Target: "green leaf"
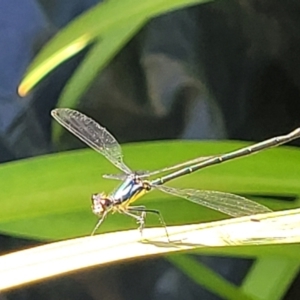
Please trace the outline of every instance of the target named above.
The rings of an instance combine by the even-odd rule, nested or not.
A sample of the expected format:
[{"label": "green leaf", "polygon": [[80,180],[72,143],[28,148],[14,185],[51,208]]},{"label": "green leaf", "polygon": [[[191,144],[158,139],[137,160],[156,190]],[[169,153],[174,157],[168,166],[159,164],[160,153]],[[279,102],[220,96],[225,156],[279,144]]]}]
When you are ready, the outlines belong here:
[{"label": "green leaf", "polygon": [[278,300],[282,299],[296,276],[298,275],[300,262],[293,259],[288,258],[283,256],[270,255],[272,256],[259,257],[250,271],[247,275],[243,283],[242,290],[250,295],[257,297],[258,299],[271,300]]},{"label": "green leaf", "polygon": [[256,299],[251,297],[235,286],[231,283],[226,280],[220,275],[211,270],[210,268],[201,263],[191,256],[187,255],[170,255],[166,257],[170,261],[182,271],[190,278],[196,283],[222,297],[222,299],[237,300],[251,300]]},{"label": "green leaf", "polygon": [[[0,230],[7,233],[42,239],[59,239],[82,236],[90,234],[97,220],[90,210],[90,198],[92,193],[103,192],[109,193],[118,185],[119,181],[103,179],[102,173],[119,173],[116,169],[102,156],[91,150],[78,150],[4,164],[0,166],[1,189],[0,194]],[[208,168],[195,173],[170,182],[171,186],[224,191],[243,194],[288,195],[299,196],[300,192],[299,178],[300,174],[300,151],[297,149],[280,147],[263,153]],[[126,162],[134,170],[153,170],[201,156],[227,152],[240,147],[246,143],[226,142],[180,142],[161,142],[130,144],[123,147]],[[159,209],[168,225],[206,222],[227,217],[220,213],[182,199],[170,196],[158,191],[153,191],[139,200],[137,204],[144,204],[149,208]],[[123,230],[137,227],[134,220],[119,214],[115,214],[108,217],[101,228],[100,232]],[[298,201],[283,201],[267,199],[254,199],[274,210],[297,207]],[[159,221],[152,215],[147,220],[147,226],[160,226]]]}]

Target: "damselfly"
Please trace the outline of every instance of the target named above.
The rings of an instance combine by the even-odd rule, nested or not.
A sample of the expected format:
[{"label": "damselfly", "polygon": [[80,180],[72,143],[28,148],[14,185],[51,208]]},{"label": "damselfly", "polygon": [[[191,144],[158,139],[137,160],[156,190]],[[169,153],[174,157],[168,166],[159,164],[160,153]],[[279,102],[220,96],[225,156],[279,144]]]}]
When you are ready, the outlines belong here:
[{"label": "damselfly", "polygon": [[[92,212],[99,217],[99,219],[92,233],[93,235],[107,216],[109,212],[117,212],[136,218],[141,234],[145,224],[146,213],[152,213],[157,214],[166,231],[168,237],[166,226],[161,214],[158,210],[148,209],[144,206],[132,206],[130,205],[143,195],[153,189],[157,189],[163,192],[180,197],[184,198],[190,201],[221,212],[233,217],[238,217],[263,213],[270,212],[270,209],[260,204],[240,196],[224,192],[175,188],[163,185],[168,181],[193,172],[203,168],[224,162],[229,160],[248,155],[289,142],[300,137],[300,127],[290,133],[282,136],[272,138],[254,145],[233,151],[225,154],[202,157],[173,166],[150,172],[141,173],[132,171],[123,161],[123,157],[121,147],[117,141],[105,128],[101,126],[92,119],[77,111],[63,108],[52,110],[51,114],[58,122],[89,146],[103,155],[113,164],[124,173],[120,175],[104,175],[105,178],[117,179],[122,180],[121,184],[115,191],[110,194],[101,193],[92,195]],[[149,177],[163,172],[174,171],[169,174],[150,181]]]}]

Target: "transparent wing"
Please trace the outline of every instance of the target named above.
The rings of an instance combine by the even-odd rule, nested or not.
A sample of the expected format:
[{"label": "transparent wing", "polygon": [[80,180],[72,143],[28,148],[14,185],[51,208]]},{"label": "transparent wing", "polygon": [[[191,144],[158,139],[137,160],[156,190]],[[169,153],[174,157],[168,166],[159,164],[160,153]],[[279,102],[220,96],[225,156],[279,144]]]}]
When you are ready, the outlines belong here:
[{"label": "transparent wing", "polygon": [[[158,170],[150,171],[142,170],[144,171],[138,171],[134,172],[139,178],[144,179],[157,174],[162,173],[169,171],[178,169],[195,164],[199,162],[204,161],[208,159],[210,159],[214,156],[210,156],[206,157],[200,157],[186,162],[171,166],[172,167],[166,167]],[[102,176],[107,179],[123,180],[127,177],[123,175],[125,174],[106,174]]]},{"label": "transparent wing", "polygon": [[125,180],[127,177],[127,175],[125,174],[105,174],[101,176],[106,179],[121,180]]},{"label": "transparent wing", "polygon": [[54,119],[85,143],[92,148],[103,155],[113,164],[118,168],[127,174],[131,174],[131,170],[123,163],[122,156],[123,158],[121,147],[117,141],[105,128],[101,126],[92,119],[77,111],[65,108],[51,110],[51,114]]},{"label": "transparent wing", "polygon": [[240,196],[228,193],[221,192],[215,191],[211,191],[188,189],[178,189],[166,186],[155,186],[154,187],[166,193],[174,195],[180,197],[184,198],[190,201],[221,212],[230,216],[235,217],[240,217],[249,215],[253,215],[263,213],[272,212],[269,208],[250,200]]}]

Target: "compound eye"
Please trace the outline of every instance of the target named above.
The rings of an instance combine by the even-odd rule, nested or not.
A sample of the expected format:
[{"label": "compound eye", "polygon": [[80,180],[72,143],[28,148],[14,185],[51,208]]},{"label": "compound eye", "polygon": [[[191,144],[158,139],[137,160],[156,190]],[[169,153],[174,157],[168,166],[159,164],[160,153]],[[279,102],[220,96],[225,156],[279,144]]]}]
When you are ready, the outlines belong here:
[{"label": "compound eye", "polygon": [[92,210],[94,214],[99,215],[97,216],[104,214],[102,213],[108,209],[106,208],[110,208],[109,207],[111,203],[111,202],[105,195],[101,193],[102,194],[93,194],[92,197]]},{"label": "compound eye", "polygon": [[93,194],[92,193],[91,200],[93,204],[96,200],[97,202],[99,198],[99,194],[95,194],[97,193]]}]

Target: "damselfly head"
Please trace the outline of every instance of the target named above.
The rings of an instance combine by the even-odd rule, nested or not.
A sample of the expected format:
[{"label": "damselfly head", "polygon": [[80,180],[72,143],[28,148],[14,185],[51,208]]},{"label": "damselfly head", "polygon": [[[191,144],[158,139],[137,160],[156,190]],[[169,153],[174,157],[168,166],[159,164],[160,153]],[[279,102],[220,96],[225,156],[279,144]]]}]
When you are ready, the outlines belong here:
[{"label": "damselfly head", "polygon": [[99,193],[97,194],[93,194],[92,197],[92,210],[95,215],[100,216],[106,211],[110,210],[112,207],[112,201],[103,193]]}]

